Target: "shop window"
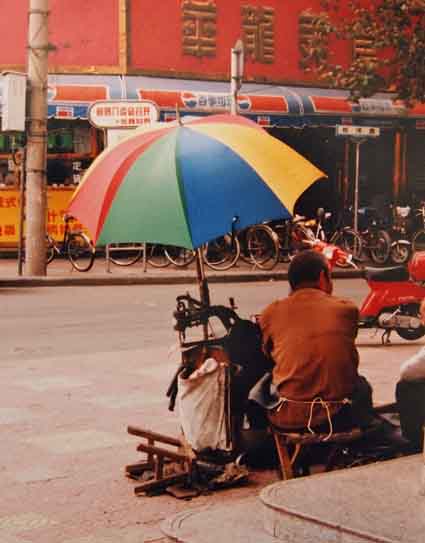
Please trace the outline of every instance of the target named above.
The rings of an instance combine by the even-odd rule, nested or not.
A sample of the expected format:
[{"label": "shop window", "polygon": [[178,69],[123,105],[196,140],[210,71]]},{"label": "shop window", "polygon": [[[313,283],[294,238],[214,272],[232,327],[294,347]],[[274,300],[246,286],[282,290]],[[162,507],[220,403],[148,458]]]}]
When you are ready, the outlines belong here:
[{"label": "shop window", "polygon": [[72,132],[53,132],[48,134],[48,153],[71,153],[74,149],[73,136]]},{"label": "shop window", "polygon": [[8,151],[9,145],[8,138],[6,135],[0,134],[0,153],[7,153]]},{"label": "shop window", "polygon": [[13,134],[9,136],[9,143],[10,147],[9,150],[12,151],[17,148],[25,146],[26,140],[25,134],[21,133],[16,133],[18,134]]},{"label": "shop window", "polygon": [[73,171],[72,164],[70,161],[59,159],[47,160],[47,182],[49,185],[53,184],[66,185],[72,184],[73,180]]},{"label": "shop window", "polygon": [[24,134],[8,134],[0,133],[0,154],[6,154],[11,153],[14,149],[25,146],[25,138]]}]

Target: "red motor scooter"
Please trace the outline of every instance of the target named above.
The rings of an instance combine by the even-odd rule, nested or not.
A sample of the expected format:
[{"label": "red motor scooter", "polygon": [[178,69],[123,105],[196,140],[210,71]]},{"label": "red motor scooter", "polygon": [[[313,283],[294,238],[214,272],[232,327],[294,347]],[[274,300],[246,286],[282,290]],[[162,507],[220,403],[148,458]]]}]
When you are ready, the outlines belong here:
[{"label": "red motor scooter", "polygon": [[425,336],[425,327],[422,323],[419,310],[421,302],[425,297],[425,252],[416,252],[411,260],[407,265],[383,268],[365,268],[365,274],[370,290],[361,307],[360,314],[359,328],[375,328],[384,330],[382,337],[382,344],[389,343],[391,331],[396,331],[399,336],[407,340],[415,340]]},{"label": "red motor scooter", "polygon": [[[425,251],[416,252],[408,264],[394,267],[378,268],[364,267],[364,273],[370,290],[362,304],[360,312],[359,328],[383,329],[382,344],[389,344],[391,332],[395,331],[402,338],[408,340],[417,340],[425,335],[425,327],[422,323],[419,310],[421,302],[425,297]],[[340,248],[317,240],[310,245],[312,249],[322,253],[327,257],[331,268],[335,265],[340,265],[343,261],[357,267],[352,261],[352,256]]]},{"label": "red motor scooter", "polygon": [[339,247],[316,238],[312,239],[306,239],[302,242],[304,247],[323,254],[326,258],[329,264],[331,271],[335,266],[345,268],[352,266],[352,267],[357,268],[356,264],[353,261],[353,256]]}]

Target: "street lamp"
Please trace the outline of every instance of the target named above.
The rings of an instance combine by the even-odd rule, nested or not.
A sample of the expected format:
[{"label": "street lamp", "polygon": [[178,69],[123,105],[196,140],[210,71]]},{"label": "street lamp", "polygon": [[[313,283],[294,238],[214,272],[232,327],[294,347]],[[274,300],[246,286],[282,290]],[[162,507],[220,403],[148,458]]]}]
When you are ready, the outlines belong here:
[{"label": "street lamp", "polygon": [[230,80],[231,88],[231,106],[230,111],[232,115],[237,115],[238,111],[237,102],[237,95],[242,85],[243,72],[244,64],[244,56],[243,45],[242,40],[238,39],[235,44],[235,45],[231,50],[231,82]]}]

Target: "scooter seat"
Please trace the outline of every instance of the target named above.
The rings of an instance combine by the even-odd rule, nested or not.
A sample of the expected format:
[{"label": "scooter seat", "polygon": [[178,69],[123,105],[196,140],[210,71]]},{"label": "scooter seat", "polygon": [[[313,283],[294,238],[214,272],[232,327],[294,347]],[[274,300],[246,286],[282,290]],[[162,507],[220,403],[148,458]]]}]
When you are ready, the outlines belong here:
[{"label": "scooter seat", "polygon": [[408,281],[410,277],[409,272],[406,266],[392,266],[394,267],[378,268],[366,267],[365,270],[366,279],[369,280],[379,282],[399,282]]}]

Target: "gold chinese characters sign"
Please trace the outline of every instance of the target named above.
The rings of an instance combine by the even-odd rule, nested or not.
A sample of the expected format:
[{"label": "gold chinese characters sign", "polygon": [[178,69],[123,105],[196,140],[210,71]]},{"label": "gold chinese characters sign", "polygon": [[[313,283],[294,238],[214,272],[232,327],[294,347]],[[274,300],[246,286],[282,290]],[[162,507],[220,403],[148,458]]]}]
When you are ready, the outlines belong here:
[{"label": "gold chinese characters sign", "polygon": [[329,42],[326,29],[329,24],[329,19],[327,13],[313,13],[310,8],[300,13],[298,20],[298,44],[300,55],[300,66],[304,69],[312,58],[312,51],[316,48],[320,48],[320,58],[324,61],[329,57]]},{"label": "gold chinese characters sign", "polygon": [[274,9],[270,7],[243,5],[241,8],[244,49],[246,55],[251,57],[253,61],[268,64],[274,63]]},{"label": "gold chinese characters sign", "polygon": [[211,57],[216,55],[216,20],[217,10],[215,2],[211,0],[183,0],[181,4],[182,16],[182,37],[183,53],[186,55],[193,55],[199,57]]}]

